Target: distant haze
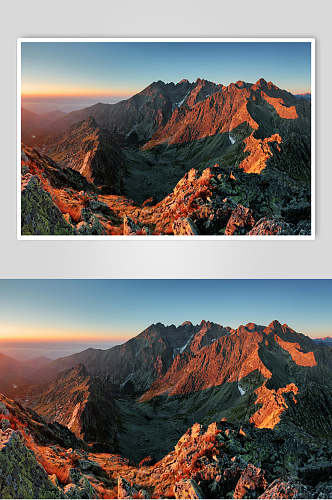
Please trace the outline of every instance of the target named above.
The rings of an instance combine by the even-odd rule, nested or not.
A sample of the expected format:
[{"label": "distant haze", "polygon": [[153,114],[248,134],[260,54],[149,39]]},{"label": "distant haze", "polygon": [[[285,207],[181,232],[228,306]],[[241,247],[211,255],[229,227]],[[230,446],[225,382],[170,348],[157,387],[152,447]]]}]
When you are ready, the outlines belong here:
[{"label": "distant haze", "polygon": [[46,357],[52,359],[56,359],[60,357],[68,356],[85,350],[89,348],[102,349],[108,349],[118,344],[115,342],[95,343],[92,341],[88,343],[55,342],[14,342],[12,343],[8,342],[1,344],[0,342],[0,351],[1,353],[16,359],[20,361],[32,359],[40,357]]},{"label": "distant haze", "polygon": [[66,279],[38,279],[10,280],[2,279],[0,283],[0,352],[19,347],[17,353],[22,353],[22,342],[27,352],[37,351],[52,358],[70,352],[75,352],[90,347],[111,347],[137,335],[151,324],[160,322],[166,325],[178,325],[188,320],[197,325],[203,319],[234,328],[251,322],[265,326],[275,319],[287,324],[295,330],[314,337],[330,336],[332,331],[332,280],[268,280],[222,280],[166,280]]},{"label": "distant haze", "polygon": [[131,97],[127,95],[122,97],[120,96],[85,96],[74,97],[72,96],[34,96],[22,97],[22,106],[28,110],[38,114],[53,111],[61,111],[66,113],[91,106],[97,103],[113,104],[129,97]]}]

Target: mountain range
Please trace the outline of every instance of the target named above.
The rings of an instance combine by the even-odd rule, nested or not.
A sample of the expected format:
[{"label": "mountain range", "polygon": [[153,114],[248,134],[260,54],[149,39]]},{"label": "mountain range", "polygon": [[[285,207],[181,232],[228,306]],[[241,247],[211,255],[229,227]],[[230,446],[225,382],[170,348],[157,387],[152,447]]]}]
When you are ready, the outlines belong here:
[{"label": "mountain range", "polygon": [[[22,109],[22,234],[107,234],[176,234],[249,235],[310,234],[311,124],[311,101],[304,96],[296,96],[261,78],[254,84],[241,81],[226,86],[201,79],[194,82],[183,80],[176,84],[157,81],[129,99],[113,104],[98,103],[92,106],[65,114],[57,112],[40,115]],[[57,168],[63,180],[55,186],[48,176],[49,168]],[[74,170],[81,189],[66,178]],[[39,206],[31,214],[30,199],[35,199]],[[200,180],[192,187],[192,179]]]},{"label": "mountain range", "polygon": [[[0,493],[3,497],[68,498],[331,498],[332,444],[332,366],[331,347],[326,343],[318,342],[275,320],[266,326],[249,323],[235,329],[207,321],[195,325],[188,321],[179,326],[152,324],[137,336],[122,344],[106,350],[91,348],[79,353],[54,360],[43,360],[29,371],[22,362],[22,380],[17,380],[20,363],[7,373],[7,388],[3,385],[0,406],[0,467],[2,471],[12,471],[8,485],[5,480],[6,472],[0,475]],[[9,366],[5,357],[0,357],[0,371],[5,374]],[[16,387],[14,395],[10,388],[11,378]],[[23,474],[21,462],[28,464]]]},{"label": "mountain range", "polygon": [[326,337],[316,338],[315,340],[316,342],[325,343],[329,345],[332,345],[332,337],[328,336]]}]

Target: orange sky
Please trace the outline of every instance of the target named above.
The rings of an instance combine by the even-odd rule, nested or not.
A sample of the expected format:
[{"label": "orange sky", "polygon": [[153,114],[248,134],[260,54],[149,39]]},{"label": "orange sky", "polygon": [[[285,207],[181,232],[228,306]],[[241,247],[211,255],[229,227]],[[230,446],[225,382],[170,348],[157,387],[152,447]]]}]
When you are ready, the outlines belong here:
[{"label": "orange sky", "polygon": [[6,323],[0,322],[0,343],[11,342],[39,342],[48,341],[62,342],[83,341],[102,342],[106,341],[119,342],[123,342],[129,339],[134,334],[131,332],[122,332],[118,334],[113,331],[103,331],[79,330],[63,328],[55,328],[36,326],[23,326],[19,324],[11,323]]},{"label": "orange sky", "polygon": [[141,89],[133,88],[125,88],[94,86],[92,87],[87,85],[85,86],[69,85],[71,84],[62,85],[39,83],[26,81],[22,81],[21,88],[21,94],[22,98],[29,97],[92,97],[96,96],[123,97],[137,93]]},{"label": "orange sky", "polygon": [[[43,327],[39,326],[23,326],[18,324],[0,323],[0,343],[27,342],[33,342],[37,343],[44,342],[72,342],[79,341],[95,343],[102,342],[108,342],[123,343],[139,333],[140,332],[123,332],[117,333],[111,330],[107,331],[98,331],[67,329]],[[332,332],[328,331],[303,332],[313,338],[331,336]]]}]

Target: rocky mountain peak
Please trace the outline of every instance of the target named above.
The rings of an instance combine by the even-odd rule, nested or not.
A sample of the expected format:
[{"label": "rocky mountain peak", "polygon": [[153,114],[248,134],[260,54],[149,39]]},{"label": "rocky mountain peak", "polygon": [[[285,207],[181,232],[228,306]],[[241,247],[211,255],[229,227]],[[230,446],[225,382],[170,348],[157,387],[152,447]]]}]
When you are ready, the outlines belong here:
[{"label": "rocky mountain peak", "polygon": [[252,322],[248,323],[244,326],[249,330],[257,330],[258,326],[258,325]]},{"label": "rocky mountain peak", "polygon": [[266,86],[268,85],[265,79],[264,78],[260,78],[256,83],[256,85],[262,88],[268,87]]},{"label": "rocky mountain peak", "polygon": [[184,327],[192,327],[193,325],[191,321],[185,321],[179,326]]},{"label": "rocky mountain peak", "polygon": [[203,320],[200,321],[199,327],[201,332],[205,332],[214,326],[214,323],[209,321]]},{"label": "rocky mountain peak", "polygon": [[282,327],[281,323],[277,320],[273,320],[268,326],[268,328],[275,329],[281,329]]},{"label": "rocky mountain peak", "polygon": [[183,80],[179,81],[177,85],[188,84],[190,83],[188,79],[181,79]]},{"label": "rocky mountain peak", "polygon": [[149,327],[147,328],[154,328],[152,327],[163,329],[167,328],[166,327],[163,323],[159,322],[158,322],[154,324],[153,324]]}]

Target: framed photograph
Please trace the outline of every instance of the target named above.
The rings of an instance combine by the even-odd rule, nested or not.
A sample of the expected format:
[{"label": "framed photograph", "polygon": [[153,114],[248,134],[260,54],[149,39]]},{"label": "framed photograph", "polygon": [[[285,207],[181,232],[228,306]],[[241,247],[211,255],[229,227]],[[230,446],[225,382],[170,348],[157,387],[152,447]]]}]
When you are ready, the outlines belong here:
[{"label": "framed photograph", "polygon": [[0,498],[43,499],[286,499],[331,499],[332,353],[332,280],[206,280],[40,279],[0,280],[1,341],[0,355]]},{"label": "framed photograph", "polygon": [[17,235],[19,239],[150,239],[281,240],[288,239],[311,240],[315,238],[315,40],[311,38],[119,38],[114,39],[76,38],[24,38],[18,40],[17,103]]}]

